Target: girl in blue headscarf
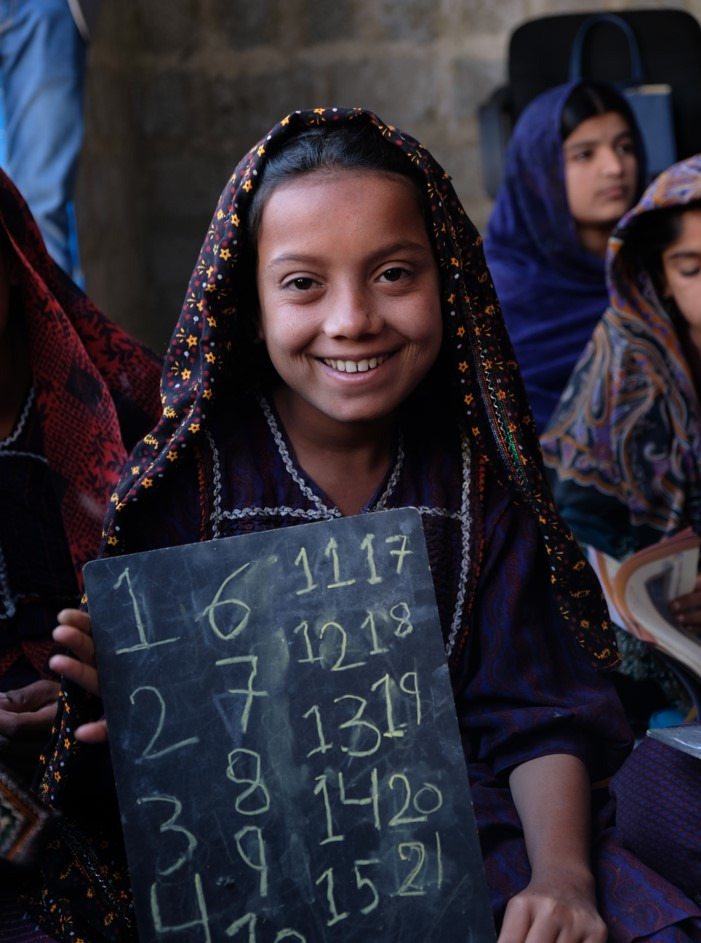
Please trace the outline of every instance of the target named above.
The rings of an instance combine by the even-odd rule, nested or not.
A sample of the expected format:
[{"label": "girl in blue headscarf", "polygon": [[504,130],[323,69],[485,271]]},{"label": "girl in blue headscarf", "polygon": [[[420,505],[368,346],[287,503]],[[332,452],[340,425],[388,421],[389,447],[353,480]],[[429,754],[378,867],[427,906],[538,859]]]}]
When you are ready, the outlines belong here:
[{"label": "girl in blue headscarf", "polygon": [[574,365],[607,304],[604,257],[608,237],[615,223],[635,202],[646,179],[644,145],[632,113],[624,97],[613,87],[604,83],[576,82],[556,87],[531,102],[518,119],[507,153],[505,176],[490,219],[485,240],[487,260],[524,379],[538,431],[544,430]]}]

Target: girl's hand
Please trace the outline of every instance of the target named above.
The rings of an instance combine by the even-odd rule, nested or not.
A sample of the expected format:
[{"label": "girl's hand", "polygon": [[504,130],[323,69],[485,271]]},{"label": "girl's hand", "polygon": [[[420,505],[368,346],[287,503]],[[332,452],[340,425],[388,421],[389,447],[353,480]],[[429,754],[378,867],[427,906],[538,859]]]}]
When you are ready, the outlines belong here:
[{"label": "girl's hand", "polygon": [[[49,664],[52,670],[77,684],[93,695],[100,697],[99,679],[96,665],[94,644],[92,639],[90,617],[84,612],[73,609],[65,609],[58,613],[58,624],[52,633],[54,640],[71,651],[72,655],[57,654],[51,657]],[[82,725],[75,729],[76,739],[86,742],[105,742],[107,738],[106,720],[103,718],[96,722]]]},{"label": "girl's hand", "polygon": [[507,906],[498,943],[584,943],[604,943],[608,938],[607,929],[596,908],[592,874],[568,874],[558,869],[551,872],[534,875],[528,886],[511,900]]},{"label": "girl's hand", "polygon": [[0,693],[0,736],[13,740],[27,739],[47,735],[56,714],[59,686],[56,682],[47,679],[34,682],[21,688]]},{"label": "girl's hand", "polygon": [[684,628],[692,632],[701,632],[701,574],[697,576],[694,588],[691,593],[681,596],[671,602],[670,607],[680,625]]}]

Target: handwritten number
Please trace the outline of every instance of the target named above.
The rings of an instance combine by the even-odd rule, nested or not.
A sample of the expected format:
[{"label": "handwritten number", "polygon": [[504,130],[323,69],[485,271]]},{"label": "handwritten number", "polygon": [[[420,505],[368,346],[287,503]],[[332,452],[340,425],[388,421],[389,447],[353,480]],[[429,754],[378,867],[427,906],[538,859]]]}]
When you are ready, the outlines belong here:
[{"label": "handwritten number", "polygon": [[390,544],[400,544],[399,549],[395,550],[390,550],[390,555],[396,557],[396,570],[397,576],[401,574],[404,562],[404,558],[413,554],[413,551],[407,549],[409,539],[407,535],[395,535],[385,539],[385,543]]},{"label": "handwritten number", "polygon": [[116,650],[116,654],[123,654],[151,648],[160,645],[172,643],[179,640],[179,637],[172,638],[149,643],[146,638],[145,628],[137,599],[133,587],[129,567],[126,567],[114,585],[113,589],[119,589],[123,582],[125,583],[131,600],[139,640],[138,644],[133,646]]},{"label": "handwritten number", "polygon": [[268,692],[264,690],[257,690],[253,688],[253,683],[257,675],[258,656],[236,656],[219,660],[214,663],[218,666],[222,666],[234,664],[244,664],[248,663],[250,667],[250,671],[248,679],[248,686],[245,688],[229,688],[227,693],[236,694],[246,694],[246,699],[241,720],[241,728],[244,733],[247,731],[253,699],[255,697],[268,697]]},{"label": "handwritten number", "polygon": [[[226,578],[219,588],[212,602],[204,611],[203,616],[208,618],[210,627],[219,638],[225,641],[231,640],[242,632],[250,620],[251,607],[241,600],[234,597],[221,600],[221,596],[229,584],[241,573],[249,567],[251,563],[245,563]],[[226,632],[220,628],[216,617],[217,610],[227,606],[232,606],[242,610],[243,614],[232,628]]]},{"label": "handwritten number", "polygon": [[314,582],[308,560],[306,550],[303,546],[294,562],[295,567],[301,564],[307,583],[305,588],[296,591],[296,595],[300,595],[308,593],[317,588],[317,584]]},{"label": "handwritten number", "polygon": [[375,744],[371,748],[364,750],[360,750],[345,746],[341,746],[342,751],[347,753],[351,756],[355,756],[359,757],[373,755],[379,748],[382,741],[382,735],[379,729],[372,723],[361,718],[367,705],[367,701],[363,698],[357,695],[347,694],[334,699],[334,703],[338,703],[344,700],[354,700],[360,702],[359,706],[353,718],[339,724],[339,730],[349,729],[354,731],[353,742],[359,737],[358,729],[367,729],[373,733],[375,740]]},{"label": "handwritten number", "polygon": [[326,824],[326,829],[327,837],[319,842],[322,845],[334,842],[340,842],[345,840],[345,835],[334,834],[333,827],[333,819],[331,805],[329,796],[327,780],[326,776],[322,774],[316,778],[316,785],[314,789],[314,794],[323,796]]},{"label": "handwritten number", "polygon": [[[152,916],[154,928],[158,934],[187,930],[201,925],[204,933],[203,939],[205,943],[211,943],[208,914],[203,892],[201,878],[198,872],[194,876],[195,893],[199,914],[199,919],[194,919],[188,923],[168,926],[163,923],[158,898],[158,883],[152,884],[150,898]],[[187,939],[193,939],[189,935]]]},{"label": "handwritten number", "polygon": [[416,855],[416,864],[414,865],[398,890],[398,896],[424,896],[426,892],[423,885],[414,886],[414,882],[424,867],[426,859],[425,845],[420,842],[406,842],[399,844],[398,849],[399,856],[402,861],[407,861],[414,855]]},{"label": "handwritten number", "polygon": [[376,627],[374,614],[369,609],[367,612],[367,617],[361,625],[361,629],[369,627],[372,643],[372,647],[370,651],[370,655],[377,655],[386,653],[390,650],[386,647],[381,645],[379,639]]},{"label": "handwritten number", "polygon": [[364,887],[368,887],[373,897],[371,903],[362,908],[360,912],[365,915],[373,911],[379,905],[379,896],[376,886],[369,878],[361,876],[360,868],[372,865],[379,864],[379,859],[357,859],[354,863],[354,871],[357,888],[361,891]]},{"label": "handwritten number", "polygon": [[[260,897],[266,897],[268,892],[268,878],[269,868],[267,864],[267,860],[262,830],[255,826],[245,826],[234,835],[237,849],[242,860],[253,870],[259,872],[259,893]],[[244,839],[248,839],[253,838],[254,849],[257,855],[257,860],[254,860],[244,847]],[[248,840],[246,844],[252,844]]]},{"label": "handwritten number", "polygon": [[[243,815],[257,815],[268,811],[270,804],[270,794],[261,777],[261,758],[259,753],[243,748],[239,748],[230,752],[228,756],[229,764],[226,771],[227,778],[238,784],[249,784],[249,788],[242,791],[237,797],[235,803],[236,811]],[[239,775],[236,768],[245,764],[247,759],[253,761],[254,769],[253,777],[243,775]],[[258,791],[260,792],[259,805],[248,809],[244,807],[246,800],[254,795]]]},{"label": "handwritten number", "polygon": [[159,716],[155,733],[141,755],[145,759],[155,759],[188,745],[198,743],[200,738],[194,736],[158,750],[153,749],[154,745],[162,733],[165,721],[165,715],[166,711],[164,699],[160,693],[155,687],[149,686],[143,686],[136,689],[130,696],[130,701],[132,705],[135,703],[136,696],[142,692],[151,692],[157,699],[159,706]]},{"label": "handwritten number", "polygon": [[326,896],[331,916],[326,925],[330,927],[344,919],[348,918],[350,915],[347,910],[339,914],[334,897],[334,886],[333,869],[326,869],[315,882],[317,886],[326,881]]},{"label": "handwritten number", "polygon": [[192,858],[192,854],[198,843],[194,835],[187,829],[180,825],[175,824],[182,811],[182,804],[176,797],[162,795],[160,796],[145,797],[137,799],[137,804],[142,805],[148,802],[164,802],[169,803],[175,808],[172,817],[159,826],[159,833],[175,832],[184,836],[187,844],[187,850],[179,857],[175,863],[165,870],[158,868],[158,874],[165,877],[173,873],[187,861]]},{"label": "handwritten number", "polygon": [[331,558],[333,567],[333,581],[326,586],[329,589],[352,585],[356,582],[355,578],[341,581],[340,576],[340,567],[337,549],[338,545],[335,538],[331,538],[325,550],[325,555]]},{"label": "handwritten number", "polygon": [[329,621],[323,625],[320,631],[320,642],[322,640],[327,628],[333,628],[340,634],[340,653],[336,661],[331,668],[331,671],[338,671],[347,670],[362,666],[366,663],[362,661],[348,664],[344,664],[347,647],[347,633],[339,623],[333,621]]},{"label": "handwritten number", "polygon": [[367,581],[370,584],[376,584],[382,582],[382,578],[378,575],[375,563],[373,542],[374,544],[375,534],[367,534],[360,546],[367,552],[367,562],[371,575]]},{"label": "handwritten number", "polygon": [[332,749],[333,744],[327,742],[324,736],[319,706],[314,704],[306,713],[302,715],[303,719],[307,719],[311,716],[315,718],[317,735],[319,740],[319,746],[309,751],[306,755],[308,758],[317,753],[323,754]]}]

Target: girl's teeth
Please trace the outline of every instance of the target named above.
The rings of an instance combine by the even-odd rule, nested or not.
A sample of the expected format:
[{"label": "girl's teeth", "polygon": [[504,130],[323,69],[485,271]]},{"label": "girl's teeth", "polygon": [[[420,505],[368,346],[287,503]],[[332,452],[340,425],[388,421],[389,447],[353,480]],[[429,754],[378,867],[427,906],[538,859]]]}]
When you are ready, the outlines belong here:
[{"label": "girl's teeth", "polygon": [[361,372],[366,372],[375,368],[385,361],[387,357],[375,357],[359,361],[341,360],[335,360],[327,359],[324,361],[327,365],[340,372],[346,372],[350,373]]}]

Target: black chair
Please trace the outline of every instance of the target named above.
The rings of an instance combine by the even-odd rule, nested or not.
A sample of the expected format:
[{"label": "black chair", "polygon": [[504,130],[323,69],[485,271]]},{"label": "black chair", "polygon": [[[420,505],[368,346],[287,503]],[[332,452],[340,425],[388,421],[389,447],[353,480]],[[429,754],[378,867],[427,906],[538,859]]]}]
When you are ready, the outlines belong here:
[{"label": "black chair", "polygon": [[[701,25],[691,14],[680,10],[617,10],[614,17],[605,16],[590,28],[582,49],[582,77],[615,83],[620,87],[630,84],[632,67],[628,39],[612,20],[620,18],[629,26],[637,42],[645,85],[670,85],[677,160],[701,152]],[[528,103],[539,94],[568,80],[575,38],[592,11],[573,14],[551,15],[527,21],[516,28],[510,37],[508,57],[508,84],[497,89],[478,109],[478,118],[484,183],[489,196],[495,196],[503,174],[504,152],[517,117]]]}]

